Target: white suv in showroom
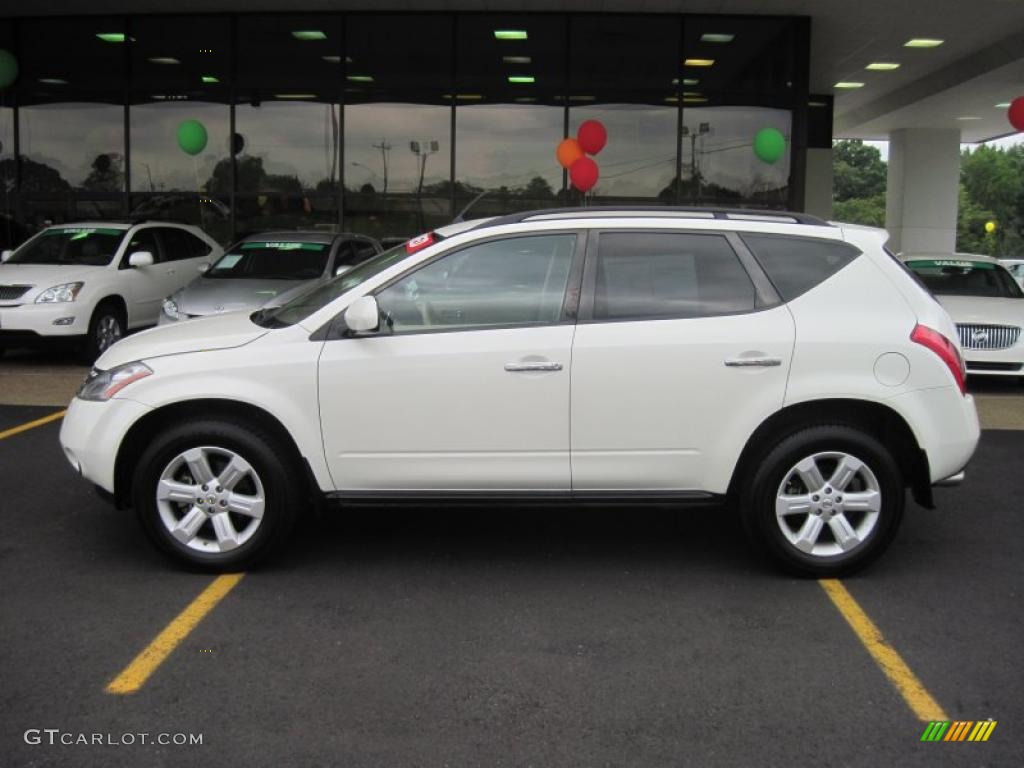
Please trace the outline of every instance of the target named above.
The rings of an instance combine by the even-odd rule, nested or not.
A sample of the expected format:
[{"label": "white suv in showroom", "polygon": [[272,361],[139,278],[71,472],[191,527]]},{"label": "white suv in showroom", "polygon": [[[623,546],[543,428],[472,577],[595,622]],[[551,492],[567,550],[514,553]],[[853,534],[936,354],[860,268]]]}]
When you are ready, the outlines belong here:
[{"label": "white suv in showroom", "polygon": [[248,567],[283,544],[298,512],[325,499],[354,504],[465,499],[697,504],[732,501],[754,539],[791,571],[815,576],[849,572],[877,556],[896,535],[908,486],[920,505],[932,507],[932,485],[958,482],[980,436],[974,401],[967,393],[955,326],[940,305],[884,247],[884,231],[826,223],[810,216],[723,210],[589,208],[541,211],[455,225],[408,241],[276,309],[226,314],[144,332],[117,343],[100,358],[70,406],[61,430],[63,450],[73,467],[121,507],[132,507],[157,547],[192,566],[222,570]]},{"label": "white suv in showroom", "polygon": [[58,338],[79,342],[86,359],[91,362],[129,330],[156,324],[165,298],[196,278],[199,267],[219,258],[222,253],[220,246],[197,226],[158,221],[126,222],[100,221],[48,226],[13,251],[4,251],[0,265],[0,353],[7,347],[33,345]]}]

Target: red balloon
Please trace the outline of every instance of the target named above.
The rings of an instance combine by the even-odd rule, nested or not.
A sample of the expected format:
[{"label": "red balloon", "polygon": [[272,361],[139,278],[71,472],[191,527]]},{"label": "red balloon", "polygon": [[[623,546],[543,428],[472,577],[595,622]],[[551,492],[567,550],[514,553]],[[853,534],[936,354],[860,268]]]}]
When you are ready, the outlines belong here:
[{"label": "red balloon", "polygon": [[577,140],[584,151],[588,154],[594,155],[600,152],[606,144],[607,140],[607,131],[600,121],[592,120],[585,120],[579,127],[577,133]]},{"label": "red balloon", "polygon": [[582,157],[574,162],[569,169],[569,176],[572,183],[576,188],[582,192],[587,192],[597,183],[599,176],[599,168],[595,161],[587,157]]},{"label": "red balloon", "polygon": [[1007,113],[1009,121],[1014,128],[1018,131],[1024,131],[1024,95],[1013,100],[1010,105]]}]

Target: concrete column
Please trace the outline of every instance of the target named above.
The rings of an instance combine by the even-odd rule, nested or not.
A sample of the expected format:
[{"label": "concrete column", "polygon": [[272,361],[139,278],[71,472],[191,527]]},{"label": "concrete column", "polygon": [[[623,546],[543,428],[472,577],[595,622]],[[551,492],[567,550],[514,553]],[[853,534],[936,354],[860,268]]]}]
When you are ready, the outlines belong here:
[{"label": "concrete column", "polygon": [[886,213],[886,227],[890,235],[889,247],[895,252],[939,253],[955,251],[957,222],[960,155],[959,151],[960,133],[958,129],[910,128],[890,132],[887,180]]},{"label": "concrete column", "polygon": [[832,218],[833,212],[833,155],[831,147],[827,148],[807,148],[806,153],[805,182],[805,203],[804,212],[827,220]]}]

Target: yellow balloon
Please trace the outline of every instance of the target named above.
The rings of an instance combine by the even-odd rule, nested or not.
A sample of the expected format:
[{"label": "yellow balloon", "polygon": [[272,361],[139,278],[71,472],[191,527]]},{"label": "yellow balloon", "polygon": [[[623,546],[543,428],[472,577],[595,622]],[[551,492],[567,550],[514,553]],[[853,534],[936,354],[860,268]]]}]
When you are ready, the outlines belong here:
[{"label": "yellow balloon", "polygon": [[994,221],[987,221],[985,224],[985,232],[991,234],[996,230],[997,226]]}]

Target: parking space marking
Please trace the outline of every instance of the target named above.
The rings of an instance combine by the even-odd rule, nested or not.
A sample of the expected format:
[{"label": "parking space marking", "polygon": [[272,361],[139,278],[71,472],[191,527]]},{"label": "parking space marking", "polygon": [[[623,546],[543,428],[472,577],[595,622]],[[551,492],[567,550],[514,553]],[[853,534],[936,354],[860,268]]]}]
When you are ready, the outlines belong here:
[{"label": "parking space marking", "polygon": [[0,432],[0,440],[13,436],[20,433],[46,424],[61,419],[66,414],[67,410],[62,410],[46,416],[8,429]]},{"label": "parking space marking", "polygon": [[841,582],[835,579],[820,579],[819,583],[871,656],[917,717],[923,721],[949,721],[949,717],[914,674],[899,654],[885,639],[879,630]]},{"label": "parking space marking", "polygon": [[237,573],[218,576],[179,614],[175,617],[136,658],[105,687],[107,693],[124,695],[137,692],[155,671],[202,620],[239,582],[245,574]]}]

